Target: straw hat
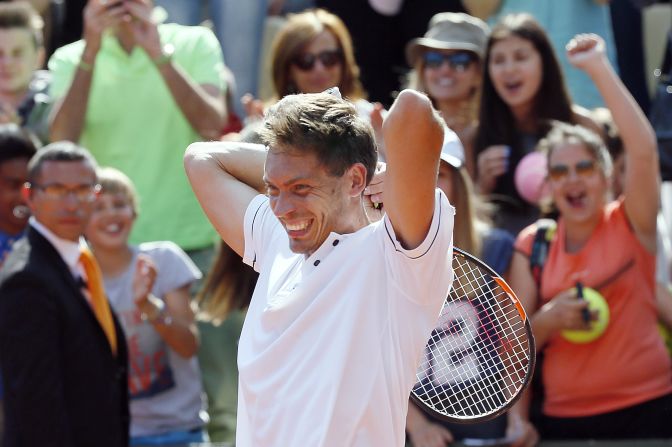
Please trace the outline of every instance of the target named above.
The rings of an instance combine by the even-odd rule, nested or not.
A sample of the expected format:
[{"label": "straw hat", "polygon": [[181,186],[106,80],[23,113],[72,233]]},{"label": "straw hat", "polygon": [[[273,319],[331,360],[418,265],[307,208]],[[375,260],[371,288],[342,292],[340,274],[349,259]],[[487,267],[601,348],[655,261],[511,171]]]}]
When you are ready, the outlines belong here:
[{"label": "straw hat", "polygon": [[425,49],[452,50],[467,50],[476,53],[481,59],[484,53],[487,40],[490,30],[486,23],[477,18],[464,13],[455,13],[445,12],[434,15],[429,23],[429,28],[424,37],[411,40],[406,47],[406,59],[410,66],[414,65],[417,59]]}]

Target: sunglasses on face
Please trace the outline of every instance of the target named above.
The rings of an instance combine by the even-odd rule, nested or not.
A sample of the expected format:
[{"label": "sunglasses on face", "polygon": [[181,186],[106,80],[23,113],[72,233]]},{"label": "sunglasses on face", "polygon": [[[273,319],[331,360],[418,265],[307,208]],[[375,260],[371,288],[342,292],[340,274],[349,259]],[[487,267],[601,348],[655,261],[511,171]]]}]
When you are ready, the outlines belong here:
[{"label": "sunglasses on face", "polygon": [[596,170],[596,162],[593,160],[583,160],[576,163],[573,168],[565,164],[556,164],[549,167],[548,175],[551,180],[557,182],[566,180],[570,173],[570,169],[573,169],[577,176],[585,178],[592,176]]},{"label": "sunglasses on face", "polygon": [[456,71],[463,72],[475,61],[475,57],[472,53],[466,52],[462,52],[447,54],[433,51],[424,52],[423,58],[424,64],[426,68],[437,69],[441,67],[446,61],[452,69]]},{"label": "sunglasses on face", "polygon": [[316,54],[310,53],[303,53],[293,59],[293,64],[301,70],[308,71],[313,69],[317,60],[319,60],[324,67],[330,68],[342,62],[343,56],[341,50],[326,50]]}]

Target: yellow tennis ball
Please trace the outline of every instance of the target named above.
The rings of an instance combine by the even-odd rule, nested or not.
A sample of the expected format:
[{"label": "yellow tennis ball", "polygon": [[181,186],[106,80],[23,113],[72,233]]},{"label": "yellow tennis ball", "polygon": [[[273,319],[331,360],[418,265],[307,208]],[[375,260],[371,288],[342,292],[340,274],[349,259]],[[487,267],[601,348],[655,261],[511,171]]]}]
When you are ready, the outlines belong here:
[{"label": "yellow tennis ball", "polygon": [[672,356],[672,335],[665,325],[661,324],[663,323],[659,323],[658,326],[659,332],[661,335],[668,351]]},{"label": "yellow tennis ball", "polygon": [[583,344],[591,342],[600,337],[606,329],[609,321],[610,314],[608,304],[601,294],[592,288],[584,287],[583,290],[584,298],[588,303],[588,308],[591,313],[597,312],[598,316],[596,320],[590,322],[590,328],[586,330],[565,330],[561,332],[564,338],[570,342]]}]

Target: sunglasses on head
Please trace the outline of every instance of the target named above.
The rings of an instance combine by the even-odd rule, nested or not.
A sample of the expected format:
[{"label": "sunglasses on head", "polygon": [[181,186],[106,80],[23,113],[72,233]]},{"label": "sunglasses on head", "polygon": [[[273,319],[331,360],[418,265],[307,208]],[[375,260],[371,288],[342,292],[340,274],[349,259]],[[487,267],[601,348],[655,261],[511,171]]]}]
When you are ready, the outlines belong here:
[{"label": "sunglasses on head", "polygon": [[549,166],[548,175],[551,180],[556,182],[565,180],[569,175],[571,169],[573,169],[577,176],[587,178],[594,174],[596,168],[596,164],[595,160],[586,159],[578,162],[573,167],[573,168],[565,164],[557,164]]},{"label": "sunglasses on head", "polygon": [[324,67],[330,68],[342,62],[343,56],[341,50],[326,50],[316,54],[310,53],[303,53],[294,58],[292,62],[298,68],[304,71],[308,71],[313,69],[318,58]]},{"label": "sunglasses on head", "polygon": [[452,69],[458,71],[465,71],[475,60],[475,55],[468,52],[460,52],[448,54],[434,51],[429,51],[423,54],[424,67],[433,69],[440,68],[446,61]]}]

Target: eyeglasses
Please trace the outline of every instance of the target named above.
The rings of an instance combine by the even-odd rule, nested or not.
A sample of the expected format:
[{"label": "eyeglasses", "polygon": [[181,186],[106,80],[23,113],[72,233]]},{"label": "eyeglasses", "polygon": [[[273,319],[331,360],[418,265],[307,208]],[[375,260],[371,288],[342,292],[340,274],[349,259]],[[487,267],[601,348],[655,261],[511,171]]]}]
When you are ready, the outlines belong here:
[{"label": "eyeglasses", "polygon": [[459,72],[464,72],[475,60],[475,55],[468,52],[460,52],[448,54],[434,51],[429,51],[423,54],[423,58],[424,64],[426,68],[437,69],[441,67],[446,61],[452,69]]},{"label": "eyeglasses", "polygon": [[[574,165],[573,169],[577,176],[587,178],[593,175],[596,170],[596,164],[595,160],[587,159],[578,162]],[[571,167],[565,164],[556,164],[549,167],[548,175],[551,180],[557,182],[564,181],[569,175]]]},{"label": "eyeglasses", "polygon": [[310,53],[304,53],[294,58],[292,62],[296,67],[303,71],[309,71],[313,69],[318,58],[325,68],[330,68],[340,63],[342,63],[343,57],[342,51],[338,49],[335,50],[327,50],[316,54]]},{"label": "eyeglasses", "polygon": [[31,188],[40,190],[44,195],[47,198],[51,200],[63,200],[72,194],[79,202],[93,202],[96,198],[101,189],[101,184],[96,184],[92,185],[88,184],[79,185],[74,187],[68,187],[58,183],[43,185],[35,184],[29,184]]}]

